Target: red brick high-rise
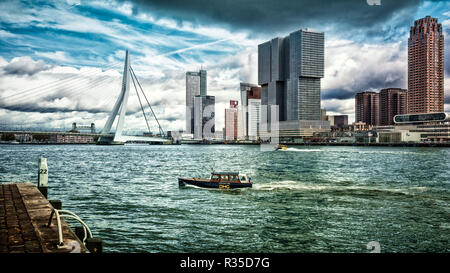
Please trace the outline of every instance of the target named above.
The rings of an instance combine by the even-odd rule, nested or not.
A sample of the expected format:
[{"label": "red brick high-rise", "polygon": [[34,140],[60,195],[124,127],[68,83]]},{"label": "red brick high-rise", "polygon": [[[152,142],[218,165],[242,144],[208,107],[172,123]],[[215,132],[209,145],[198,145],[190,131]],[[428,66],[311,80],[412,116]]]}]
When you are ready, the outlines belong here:
[{"label": "red brick high-rise", "polygon": [[427,16],[426,17],[415,21],[413,26],[410,29],[410,36],[408,40],[408,113],[419,113],[444,112],[444,38],[441,24],[438,24],[438,19]]},{"label": "red brick high-rise", "polygon": [[375,92],[361,92],[356,94],[355,99],[355,121],[360,123],[360,121],[364,122],[368,125],[377,126],[381,123],[379,122],[380,112],[380,94]]},{"label": "red brick high-rise", "polygon": [[225,140],[233,140],[237,139],[238,122],[237,118],[238,110],[238,101],[234,100],[230,100],[230,107],[229,109],[225,109],[225,125],[224,136]]},{"label": "red brick high-rise", "polygon": [[407,114],[407,94],[408,94],[406,89],[394,88],[387,88],[380,91],[380,125],[394,125],[393,118],[395,115],[402,114]]}]

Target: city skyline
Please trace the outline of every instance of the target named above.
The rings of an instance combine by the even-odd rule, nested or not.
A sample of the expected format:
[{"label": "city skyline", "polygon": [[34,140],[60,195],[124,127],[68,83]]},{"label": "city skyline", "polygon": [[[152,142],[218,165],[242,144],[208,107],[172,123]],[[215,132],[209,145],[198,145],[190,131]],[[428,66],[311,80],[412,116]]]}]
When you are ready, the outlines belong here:
[{"label": "city skyline", "polygon": [[[16,123],[46,124],[50,126],[69,127],[72,122],[89,124],[95,121],[97,128],[102,128],[113,101],[120,90],[120,68],[125,47],[130,49],[132,65],[138,77],[142,77],[143,87],[149,94],[164,128],[168,130],[184,129],[185,121],[184,81],[186,71],[199,70],[202,65],[210,77],[208,93],[216,97],[216,128],[224,128],[224,111],[230,99],[239,100],[239,82],[257,83],[257,45],[275,36],[284,36],[298,28],[311,28],[325,33],[325,74],[322,80],[322,106],[331,114],[349,114],[349,123],[354,120],[354,96],[357,92],[375,90],[391,87],[407,88],[407,39],[410,27],[416,19],[429,15],[438,18],[443,27],[444,36],[449,33],[450,16],[448,3],[421,1],[409,4],[399,1],[397,5],[382,2],[381,7],[367,6],[364,1],[354,7],[369,12],[368,19],[373,25],[355,23],[357,16],[351,16],[338,24],[335,17],[330,17],[322,24],[317,23],[326,13],[307,20],[276,22],[276,26],[264,32],[257,26],[240,21],[232,25],[225,17],[214,20],[208,17],[208,11],[196,21],[189,20],[189,16],[195,14],[196,10],[181,12],[175,7],[164,12],[156,8],[152,11],[149,7],[154,4],[143,4],[139,2],[102,2],[90,3],[71,1],[60,3],[49,1],[48,5],[40,6],[16,1],[2,4],[0,35],[2,39],[0,61],[0,120]],[[36,98],[4,99],[5,96],[63,78],[70,73],[90,82],[95,80],[85,75],[97,73],[96,77],[112,78],[109,84],[97,93],[95,89],[85,97],[67,90],[57,90],[44,95],[36,102]],[[445,51],[445,111],[449,111],[449,63],[448,45]],[[140,118],[131,115],[127,120],[130,127],[136,126],[145,127]],[[139,109],[130,96],[130,113],[137,113]],[[117,68],[101,72],[98,68],[106,69],[117,62]],[[348,7],[348,3],[335,4],[337,9]],[[337,35],[336,30],[347,27]],[[374,20],[374,14],[383,15]],[[395,13],[405,15],[401,19]],[[49,36],[57,37],[49,42]],[[64,46],[70,43],[72,47]]]}]

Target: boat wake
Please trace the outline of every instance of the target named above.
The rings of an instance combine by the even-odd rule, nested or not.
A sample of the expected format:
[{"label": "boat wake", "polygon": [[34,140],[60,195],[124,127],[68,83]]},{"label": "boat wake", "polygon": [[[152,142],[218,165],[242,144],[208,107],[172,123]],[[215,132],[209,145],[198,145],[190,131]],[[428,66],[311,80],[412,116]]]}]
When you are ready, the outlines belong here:
[{"label": "boat wake", "polygon": [[280,151],[287,151],[302,152],[319,152],[323,150],[319,149],[306,149],[290,148],[286,148],[288,149],[283,149]]},{"label": "boat wake", "polygon": [[253,190],[260,191],[310,191],[333,192],[344,192],[348,194],[380,194],[384,193],[391,194],[412,195],[423,192],[429,190],[425,187],[416,187],[394,188],[389,188],[377,186],[368,186],[346,185],[318,184],[309,183],[287,180],[286,181],[282,181],[263,183],[257,183],[253,184]]}]

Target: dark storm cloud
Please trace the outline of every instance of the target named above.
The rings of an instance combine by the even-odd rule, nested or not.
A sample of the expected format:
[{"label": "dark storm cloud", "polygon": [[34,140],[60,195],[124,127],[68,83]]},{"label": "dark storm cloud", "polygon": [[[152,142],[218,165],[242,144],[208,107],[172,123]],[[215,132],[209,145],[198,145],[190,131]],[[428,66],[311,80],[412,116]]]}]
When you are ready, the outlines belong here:
[{"label": "dark storm cloud", "polygon": [[323,90],[322,93],[321,98],[325,100],[330,99],[334,99],[343,100],[355,97],[356,93],[373,90],[378,91],[385,88],[406,88],[406,80],[403,74],[405,71],[400,71],[396,74],[391,74],[389,78],[387,77],[378,77],[372,78],[368,75],[364,77],[354,85],[349,87],[348,89],[335,89]]},{"label": "dark storm cloud", "polygon": [[334,89],[336,90],[323,91],[321,96],[323,100],[334,99],[343,100],[351,98],[354,98],[356,93],[362,91],[356,91],[354,92],[346,90]]},{"label": "dark storm cloud", "polygon": [[11,105],[0,102],[0,109],[3,109],[11,111],[16,111],[30,113],[53,113],[82,112],[86,112],[95,114],[100,113],[106,113],[110,112],[110,109],[94,108],[85,108],[76,106],[72,108],[52,107],[46,106],[42,106],[32,103],[27,103],[17,104]]},{"label": "dark storm cloud", "polygon": [[337,1],[321,0],[248,0],[244,1],[230,0],[213,1],[209,0],[134,0],[135,6],[133,10],[136,14],[141,10],[150,11],[157,16],[168,17],[178,21],[189,20],[203,25],[211,23],[216,24],[225,24],[238,29],[255,30],[262,34],[290,31],[294,28],[310,27],[320,29],[325,26],[335,24],[339,26],[339,32],[345,32],[350,26],[351,30],[360,28],[369,29],[371,34],[375,35],[380,32],[388,32],[397,26],[381,24],[396,16],[396,25],[409,25],[421,0],[381,0],[381,5],[369,5],[366,0],[341,0]]}]

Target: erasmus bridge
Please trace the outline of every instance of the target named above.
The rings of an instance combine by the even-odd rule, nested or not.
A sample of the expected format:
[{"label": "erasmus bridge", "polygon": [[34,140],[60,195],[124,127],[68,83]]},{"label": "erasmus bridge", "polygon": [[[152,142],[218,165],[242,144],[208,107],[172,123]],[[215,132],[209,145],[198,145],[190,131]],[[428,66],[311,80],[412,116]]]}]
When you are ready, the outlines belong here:
[{"label": "erasmus bridge", "polygon": [[[124,67],[122,79],[121,91],[98,138],[97,144],[108,145],[119,144],[123,144],[127,142],[146,142],[159,143],[167,142],[168,139],[158,120],[154,111],[133,69],[130,64],[130,59],[128,50],[126,50]],[[67,78],[62,85],[58,83],[52,83],[48,86],[44,86],[40,88],[33,88],[2,98],[4,102],[12,97],[17,97],[12,101],[16,104],[9,104],[8,110],[29,112],[50,113],[61,111],[61,109],[49,107],[43,110],[38,108],[36,104],[37,97],[43,93],[59,89],[70,89],[74,87],[79,87],[79,79],[73,79]],[[132,83],[138,99],[139,103],[149,134],[151,135],[149,122],[150,116],[147,115],[143,108],[148,107],[157,124],[159,133],[155,136],[140,136],[128,135],[124,133],[124,128],[126,117],[128,100],[130,95],[130,84]],[[92,87],[100,84],[104,80],[96,80]],[[116,119],[117,123],[114,131],[112,128]],[[80,93],[91,91],[88,88]],[[147,105],[144,106],[144,98]]]},{"label": "erasmus bridge", "polygon": [[[129,141],[140,141],[163,142],[167,141],[163,130],[141,86],[130,64],[129,54],[128,49],[126,52],[121,92],[104,127],[98,140],[97,144],[122,144]],[[158,124],[158,127],[161,137],[130,136],[122,134],[127,107],[130,85],[130,79],[132,80],[147,126],[150,132],[150,128],[147,117],[144,110],[137,86],[137,84]],[[110,132],[114,121],[117,115],[119,115],[115,133],[111,134]]]}]

